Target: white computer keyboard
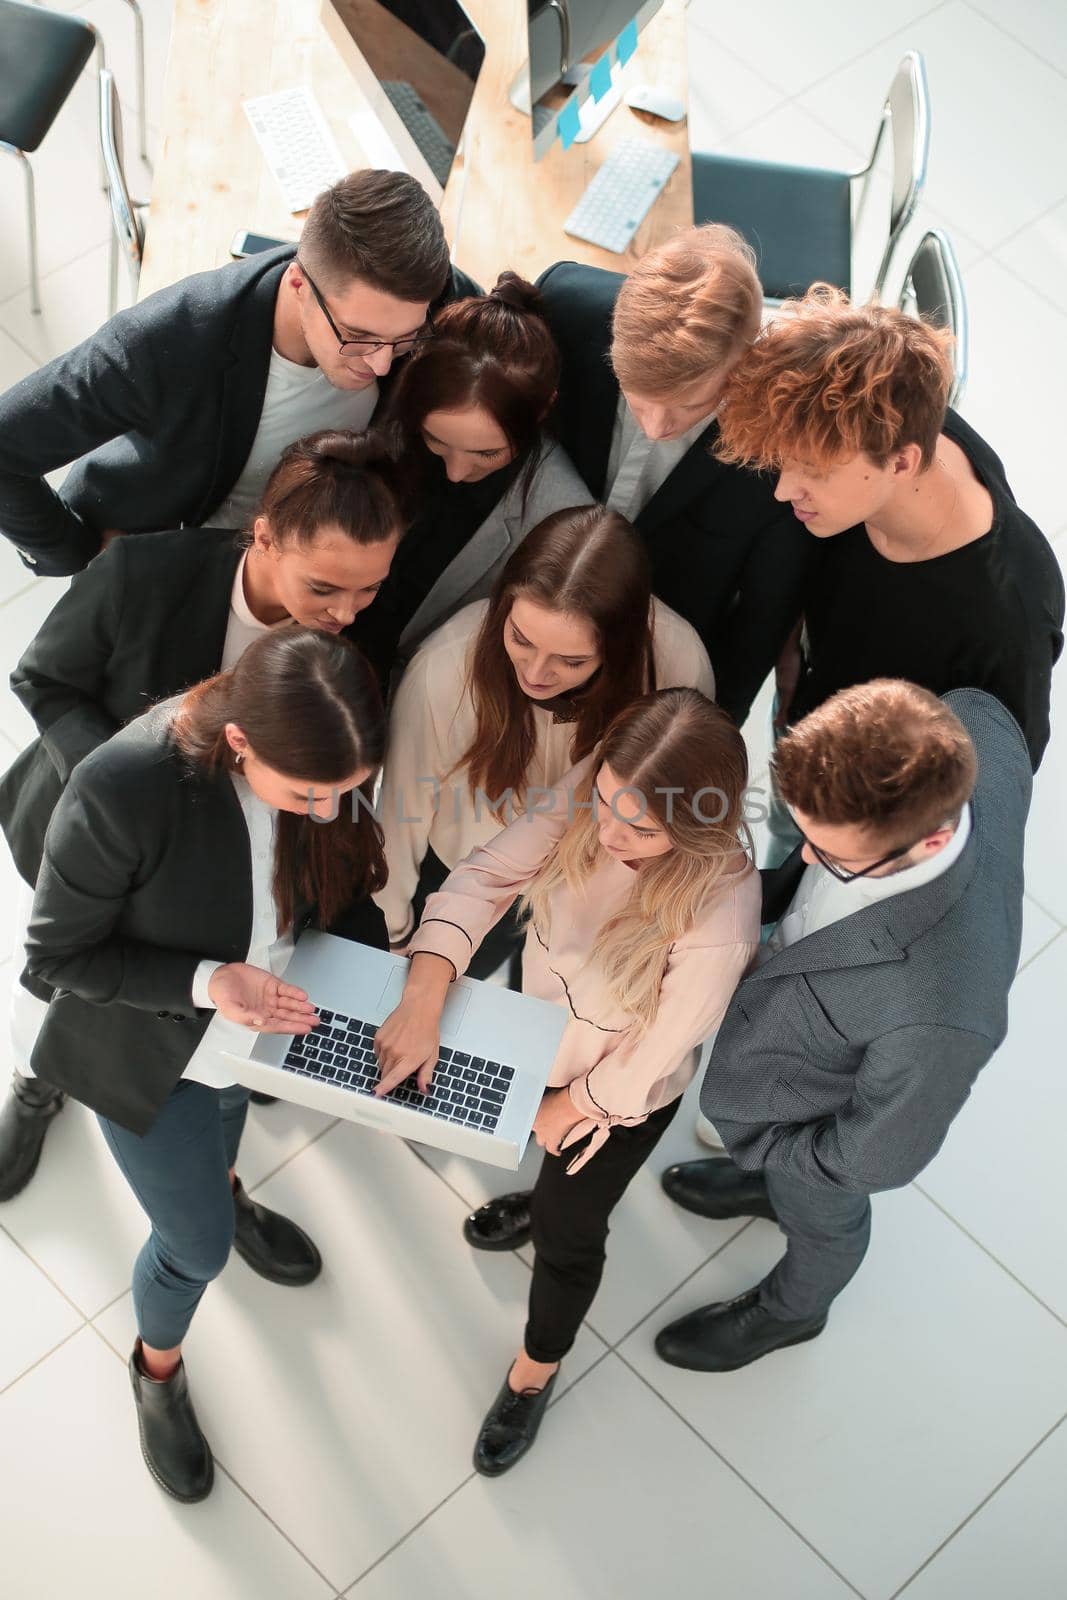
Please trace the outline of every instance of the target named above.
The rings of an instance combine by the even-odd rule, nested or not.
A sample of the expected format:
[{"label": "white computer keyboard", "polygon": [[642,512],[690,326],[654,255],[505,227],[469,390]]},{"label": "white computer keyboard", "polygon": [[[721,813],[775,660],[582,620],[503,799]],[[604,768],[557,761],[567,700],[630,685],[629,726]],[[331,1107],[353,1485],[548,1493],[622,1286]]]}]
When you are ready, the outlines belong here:
[{"label": "white computer keyboard", "polygon": [[626,249],[644,218],[679,162],[679,157],[671,152],[636,140],[626,140],[607,158],[564,223],[564,232],[619,254]]},{"label": "white computer keyboard", "polygon": [[321,192],[346,175],[348,169],[317,101],[305,85],[244,101],[243,106],[268,165],[283,194],[288,209],[294,213],[305,211]]}]

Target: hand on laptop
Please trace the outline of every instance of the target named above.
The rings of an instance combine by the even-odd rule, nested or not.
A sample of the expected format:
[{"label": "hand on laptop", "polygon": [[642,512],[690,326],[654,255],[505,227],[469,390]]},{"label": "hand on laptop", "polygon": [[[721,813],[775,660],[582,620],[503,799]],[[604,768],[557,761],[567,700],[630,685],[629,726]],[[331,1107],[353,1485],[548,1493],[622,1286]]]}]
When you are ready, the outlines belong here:
[{"label": "hand on laptop", "polygon": [[230,1020],[261,1032],[307,1034],[318,1021],[316,1009],[303,990],[282,982],[268,971],[243,962],[223,964],[212,974],[208,984],[208,994],[219,1013]]},{"label": "hand on laptop", "polygon": [[427,1092],[439,1056],[441,1012],[454,972],[448,959],[419,952],[413,957],[400,1004],[385,1020],[374,1037],[374,1047],[378,1057],[381,1077],[374,1094],[381,1098],[415,1073],[419,1091]]}]

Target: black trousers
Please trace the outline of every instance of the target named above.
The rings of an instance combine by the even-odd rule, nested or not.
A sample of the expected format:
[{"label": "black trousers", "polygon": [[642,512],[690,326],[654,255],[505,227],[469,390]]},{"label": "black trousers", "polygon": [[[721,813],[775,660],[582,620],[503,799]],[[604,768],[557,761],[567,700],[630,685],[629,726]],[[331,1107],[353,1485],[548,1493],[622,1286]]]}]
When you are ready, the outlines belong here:
[{"label": "black trousers", "polygon": [[[474,955],[467,969],[467,977],[486,980],[510,957],[509,987],[517,991],[521,989],[521,955],[525,934],[512,907],[491,930]],[[418,928],[428,896],[440,889],[450,871],[429,847],[421,865],[419,879],[412,900],[414,927]]]},{"label": "black trousers", "polygon": [[526,1352],[535,1362],[558,1362],[570,1349],[602,1279],[611,1212],[672,1121],[681,1100],[675,1100],[634,1127],[615,1126],[605,1144],[581,1171],[569,1177],[565,1168],[586,1146],[583,1140],[557,1157],[546,1153],[531,1199],[532,1238],[536,1253],[524,1341]]}]

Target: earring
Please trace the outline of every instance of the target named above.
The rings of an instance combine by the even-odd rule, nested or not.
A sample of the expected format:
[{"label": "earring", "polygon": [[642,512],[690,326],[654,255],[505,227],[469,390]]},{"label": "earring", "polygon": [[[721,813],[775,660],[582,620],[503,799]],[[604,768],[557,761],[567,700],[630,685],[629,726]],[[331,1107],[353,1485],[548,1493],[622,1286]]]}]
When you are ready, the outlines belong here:
[{"label": "earring", "polygon": [[244,752],[238,751],[235,756],[235,765],[240,765],[244,758]]}]

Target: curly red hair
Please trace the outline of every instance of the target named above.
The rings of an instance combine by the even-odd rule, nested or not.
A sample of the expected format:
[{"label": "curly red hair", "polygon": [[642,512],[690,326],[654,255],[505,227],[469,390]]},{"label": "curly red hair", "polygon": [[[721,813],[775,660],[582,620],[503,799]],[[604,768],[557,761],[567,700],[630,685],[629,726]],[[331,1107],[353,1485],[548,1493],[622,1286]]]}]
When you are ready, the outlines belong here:
[{"label": "curly red hair", "polygon": [[719,414],[720,435],[716,453],[722,460],[777,471],[787,459],[800,460],[822,471],[862,452],[882,467],[905,443],[919,444],[924,468],[930,467],[944,420],[951,378],[951,334],[888,306],[853,306],[842,290],[816,283],[803,298],[784,303],[781,318],[769,326],[729,376]]}]

